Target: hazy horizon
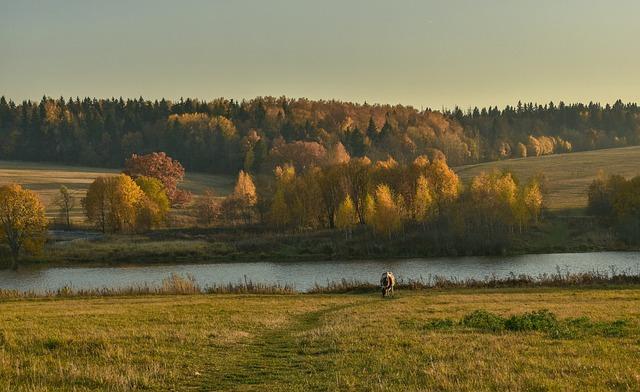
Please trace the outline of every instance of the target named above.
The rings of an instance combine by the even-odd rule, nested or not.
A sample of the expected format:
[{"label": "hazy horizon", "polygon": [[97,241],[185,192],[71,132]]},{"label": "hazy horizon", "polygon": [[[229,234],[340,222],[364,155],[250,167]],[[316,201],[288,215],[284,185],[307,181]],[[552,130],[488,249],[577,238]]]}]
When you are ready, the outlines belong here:
[{"label": "hazy horizon", "polygon": [[3,1],[0,19],[0,94],[16,101],[54,97],[114,97],[177,100],[181,97],[208,100],[218,98],[249,99],[259,96],[281,96],[388,104],[401,104],[436,109],[515,105],[518,101],[544,104],[550,101],[612,103],[619,98],[626,102],[640,102],[640,79],[635,75],[640,67],[640,53],[628,44],[630,37],[640,36],[640,24],[635,22],[640,3],[629,1],[610,3],[572,0],[560,3],[544,1],[537,4],[491,1],[478,6],[475,2],[404,1],[390,5],[382,1],[309,3],[292,1],[256,2],[251,1],[174,3],[163,1],[118,2],[68,1],[63,4]]}]

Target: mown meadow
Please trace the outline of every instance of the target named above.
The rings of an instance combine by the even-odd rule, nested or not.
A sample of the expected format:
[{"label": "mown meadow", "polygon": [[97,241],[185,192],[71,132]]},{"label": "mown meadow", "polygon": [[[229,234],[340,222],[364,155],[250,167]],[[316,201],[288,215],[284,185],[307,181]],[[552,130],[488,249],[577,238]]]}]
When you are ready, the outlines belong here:
[{"label": "mown meadow", "polygon": [[640,291],[636,285],[604,288],[536,288],[399,290],[394,298],[384,299],[373,293],[352,294],[210,295],[199,294],[114,297],[5,299],[0,302],[0,388],[4,390],[219,390],[439,390],[462,391],[491,390],[638,390],[640,384]]}]

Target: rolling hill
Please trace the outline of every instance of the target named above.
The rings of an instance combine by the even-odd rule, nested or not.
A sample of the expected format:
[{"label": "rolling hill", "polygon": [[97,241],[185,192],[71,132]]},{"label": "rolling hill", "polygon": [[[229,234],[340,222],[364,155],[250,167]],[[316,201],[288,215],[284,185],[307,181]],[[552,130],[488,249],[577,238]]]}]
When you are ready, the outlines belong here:
[{"label": "rolling hill", "polygon": [[640,146],[629,147],[608,149],[562,154],[489,162],[480,164],[457,167],[456,171],[464,183],[468,183],[473,177],[484,171],[486,172],[508,170],[514,173],[520,180],[525,181],[539,173],[543,173],[548,181],[548,207],[552,210],[583,208],[587,205],[586,190],[601,169],[606,174],[618,174],[628,177],[640,175]]}]

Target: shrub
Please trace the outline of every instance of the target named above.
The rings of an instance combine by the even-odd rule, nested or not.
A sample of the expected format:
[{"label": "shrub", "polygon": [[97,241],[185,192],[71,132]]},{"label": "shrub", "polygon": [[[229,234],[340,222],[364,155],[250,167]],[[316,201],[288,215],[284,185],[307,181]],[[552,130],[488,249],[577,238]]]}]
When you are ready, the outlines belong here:
[{"label": "shrub", "polygon": [[545,309],[537,311],[529,312],[519,315],[513,315],[505,321],[505,329],[512,331],[550,331],[554,329],[557,329],[559,324],[555,314]]},{"label": "shrub", "polygon": [[505,329],[505,322],[503,318],[491,313],[484,310],[476,310],[466,315],[465,315],[461,322],[462,325],[466,327],[473,328],[485,331],[497,332]]}]

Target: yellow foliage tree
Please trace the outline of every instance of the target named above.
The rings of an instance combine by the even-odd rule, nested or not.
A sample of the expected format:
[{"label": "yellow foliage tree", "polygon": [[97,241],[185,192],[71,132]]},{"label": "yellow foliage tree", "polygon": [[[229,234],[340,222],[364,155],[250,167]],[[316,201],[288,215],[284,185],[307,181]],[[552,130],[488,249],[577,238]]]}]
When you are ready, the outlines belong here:
[{"label": "yellow foliage tree", "polygon": [[412,211],[414,219],[419,222],[425,222],[431,216],[433,208],[433,196],[427,180],[424,175],[420,175],[416,182],[416,193],[414,198]]},{"label": "yellow foliage tree", "polygon": [[135,181],[145,195],[138,203],[137,210],[136,227],[141,230],[146,230],[163,225],[170,207],[170,202],[164,186],[160,180],[152,177],[140,176]]},{"label": "yellow foliage tree", "polygon": [[352,200],[348,194],[340,204],[337,210],[335,221],[336,227],[345,231],[347,237],[350,234],[352,229],[358,224],[358,220],[354,206]]},{"label": "yellow foliage tree", "polygon": [[233,195],[238,198],[241,202],[244,207],[250,208],[256,205],[257,201],[257,197],[256,188],[254,182],[249,174],[242,170],[239,173],[237,181],[234,190]]},{"label": "yellow foliage tree", "polygon": [[539,218],[543,203],[543,196],[539,185],[537,181],[533,181],[524,188],[523,193],[523,197],[524,205],[530,217],[537,223]]},{"label": "yellow foliage tree", "polygon": [[7,244],[10,249],[14,268],[22,250],[32,253],[38,253],[42,248],[44,243],[47,223],[44,212],[44,207],[35,193],[31,191],[24,189],[19,185],[15,184],[0,186],[0,237],[3,242]]},{"label": "yellow foliage tree", "polygon": [[138,209],[144,194],[138,185],[128,176],[124,174],[107,177],[99,177],[91,184],[83,201],[83,206],[85,210],[88,220],[93,223],[104,232],[115,232],[131,230],[135,227]]},{"label": "yellow foliage tree", "polygon": [[375,209],[371,223],[375,232],[386,235],[390,238],[392,234],[400,229],[402,225],[401,217],[402,212],[397,203],[389,187],[385,184],[380,184],[376,187],[374,200],[375,204]]},{"label": "yellow foliage tree", "polygon": [[449,167],[444,159],[435,159],[428,169],[429,182],[433,187],[433,192],[435,196],[436,202],[440,208],[453,201],[458,197],[460,189],[460,182],[458,177],[454,171]]},{"label": "yellow foliage tree", "polygon": [[258,200],[255,185],[250,175],[242,170],[239,173],[237,181],[233,193],[227,197],[234,200],[228,200],[224,204],[230,207],[239,210],[232,213],[233,216],[240,215],[246,223],[250,222],[254,214],[253,212]]}]

